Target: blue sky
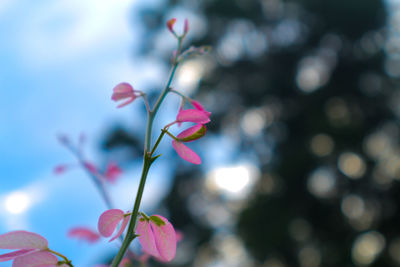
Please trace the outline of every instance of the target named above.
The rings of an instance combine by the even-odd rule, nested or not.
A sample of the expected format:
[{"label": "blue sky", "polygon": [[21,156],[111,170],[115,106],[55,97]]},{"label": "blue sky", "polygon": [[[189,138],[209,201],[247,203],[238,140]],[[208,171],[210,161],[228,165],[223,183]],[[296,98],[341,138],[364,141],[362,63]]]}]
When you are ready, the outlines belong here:
[{"label": "blue sky", "polygon": [[[53,176],[52,169],[56,164],[74,161],[73,157],[57,142],[56,135],[63,132],[75,138],[83,131],[88,137],[87,153],[95,161],[99,159],[97,143],[111,124],[117,122],[132,128],[140,124],[140,120],[134,120],[135,106],[117,110],[110,99],[113,86],[122,81],[132,82],[134,86],[143,87],[149,79],[154,80],[165,74],[165,70],[155,64],[138,59],[133,65],[131,51],[137,47],[142,28],[139,22],[134,26],[136,18],[132,16],[133,10],[140,6],[140,2],[132,0],[98,0],[20,1],[4,0],[0,2],[0,133],[0,184],[0,232],[22,229],[39,233],[48,238],[51,248],[71,257],[77,266],[88,266],[101,258],[101,254],[114,246],[105,243],[91,246],[66,238],[66,232],[70,227],[81,225],[96,227],[98,216],[105,208],[90,180],[79,170],[73,170],[62,176]],[[111,189],[113,194],[124,192],[124,196],[117,199],[122,208],[129,209],[137,183],[136,178],[126,179],[129,175],[135,177],[140,168],[140,164],[126,169],[120,184]],[[159,173],[168,176],[168,171],[160,164],[155,169],[146,190],[152,193],[145,194],[144,207],[154,205],[168,188],[168,179],[161,179]],[[21,211],[18,206],[20,201],[24,203]],[[8,261],[0,266],[10,266]]]}]

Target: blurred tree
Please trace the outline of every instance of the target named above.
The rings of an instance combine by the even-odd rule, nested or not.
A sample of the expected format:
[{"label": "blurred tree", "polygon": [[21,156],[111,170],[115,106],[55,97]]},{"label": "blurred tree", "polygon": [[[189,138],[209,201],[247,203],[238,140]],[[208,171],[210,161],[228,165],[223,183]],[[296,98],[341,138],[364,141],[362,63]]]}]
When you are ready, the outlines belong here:
[{"label": "blurred tree", "polygon": [[[255,163],[260,171],[260,177],[246,199],[233,200],[207,189],[208,171],[201,173],[199,169],[178,168],[171,193],[162,205],[172,214],[171,220],[185,233],[176,266],[338,266],[370,265],[375,266],[400,266],[400,249],[398,223],[400,218],[396,211],[400,198],[398,181],[400,177],[399,130],[398,119],[393,107],[399,104],[394,89],[397,82],[384,71],[386,57],[384,47],[388,30],[384,3],[378,0],[323,1],[317,0],[284,1],[280,0],[220,0],[186,1],[170,0],[161,6],[144,9],[141,14],[148,31],[144,39],[142,52],[153,54],[165,22],[173,14],[186,14],[191,17],[192,41],[197,45],[211,44],[214,53],[199,63],[205,68],[196,96],[212,111],[211,138],[221,135],[232,141],[235,152],[231,154],[231,163],[246,158]],[[222,238],[234,243],[231,235],[237,234],[244,243],[247,261],[232,263],[226,257],[235,259],[242,256],[240,246],[224,250]],[[229,220],[217,222],[227,210]],[[168,62],[169,56],[166,52],[164,61]],[[121,143],[108,140],[108,144]]]}]

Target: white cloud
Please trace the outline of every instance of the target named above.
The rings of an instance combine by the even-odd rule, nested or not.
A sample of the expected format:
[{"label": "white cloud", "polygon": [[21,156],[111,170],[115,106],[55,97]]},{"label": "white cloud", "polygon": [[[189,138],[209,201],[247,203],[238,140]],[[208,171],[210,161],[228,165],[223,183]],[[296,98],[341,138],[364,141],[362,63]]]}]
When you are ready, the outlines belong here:
[{"label": "white cloud", "polygon": [[50,1],[40,6],[37,6],[30,15],[21,20],[18,43],[23,59],[28,59],[30,64],[33,64],[33,67],[53,65],[62,62],[67,62],[86,55],[91,54],[108,46],[112,47],[118,44],[126,44],[126,41],[131,39],[132,35],[131,25],[129,25],[129,15],[132,5],[135,0],[117,0],[113,1],[105,0],[89,0],[85,1],[73,0],[64,0],[60,1]]}]

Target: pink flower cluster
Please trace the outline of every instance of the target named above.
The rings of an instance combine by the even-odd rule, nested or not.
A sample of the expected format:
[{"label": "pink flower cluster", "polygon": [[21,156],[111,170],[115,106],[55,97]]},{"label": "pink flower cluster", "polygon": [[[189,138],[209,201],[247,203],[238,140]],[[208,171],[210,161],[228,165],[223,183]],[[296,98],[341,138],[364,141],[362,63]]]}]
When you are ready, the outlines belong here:
[{"label": "pink flower cluster", "polygon": [[[150,255],[160,261],[170,261],[174,258],[176,253],[177,235],[171,223],[165,218],[159,215],[153,215],[148,217],[142,215],[139,219],[136,231],[140,243],[145,253]],[[105,237],[110,237],[116,230],[118,225],[121,223],[119,229],[109,241],[110,242],[119,237],[125,229],[129,221],[131,215],[130,211],[126,213],[119,209],[111,209],[102,213],[98,222],[98,229],[100,234]]]},{"label": "pink flower cluster", "polygon": [[43,237],[35,233],[24,231],[15,231],[0,235],[0,249],[16,249],[16,251],[0,255],[0,262],[14,260],[12,267],[54,267],[59,266],[64,267],[68,267],[68,265],[60,262],[60,265],[58,265],[59,261],[57,257],[49,251],[48,246],[48,241]]},{"label": "pink flower cluster", "polygon": [[[206,131],[205,124],[209,123],[211,113],[206,110],[198,101],[190,99],[190,102],[195,109],[180,109],[174,122],[168,124],[167,129],[174,124],[182,125],[182,123],[187,122],[195,123],[195,125],[183,131],[175,137],[171,135],[173,139],[172,144],[173,147],[180,157],[185,160],[194,164],[201,164],[201,158],[192,150],[183,143],[191,142],[200,138],[205,135]],[[132,86],[127,86],[127,83],[121,83],[115,87],[114,86],[112,98],[115,101],[122,100],[128,98],[128,101],[118,107],[124,106],[132,102],[135,98],[135,91]]]},{"label": "pink flower cluster", "polygon": [[172,124],[176,123],[180,124],[184,122],[190,122],[195,123],[195,125],[183,131],[173,138],[172,145],[180,157],[185,160],[194,164],[201,164],[201,158],[192,150],[183,143],[185,143],[194,141],[204,136],[207,130],[205,124],[210,123],[210,118],[211,113],[205,110],[202,105],[198,102],[193,100],[191,103],[196,109],[180,109],[177,115],[176,120]]}]

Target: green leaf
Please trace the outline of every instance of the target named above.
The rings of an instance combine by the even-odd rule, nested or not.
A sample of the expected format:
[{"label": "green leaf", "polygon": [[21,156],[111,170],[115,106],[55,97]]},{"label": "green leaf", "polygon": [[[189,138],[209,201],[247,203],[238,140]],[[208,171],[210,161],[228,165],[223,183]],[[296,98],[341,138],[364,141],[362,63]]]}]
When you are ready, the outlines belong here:
[{"label": "green leaf", "polygon": [[166,223],[160,218],[158,216],[152,215],[151,217],[150,215],[150,220],[154,222],[157,226],[164,226]]}]

